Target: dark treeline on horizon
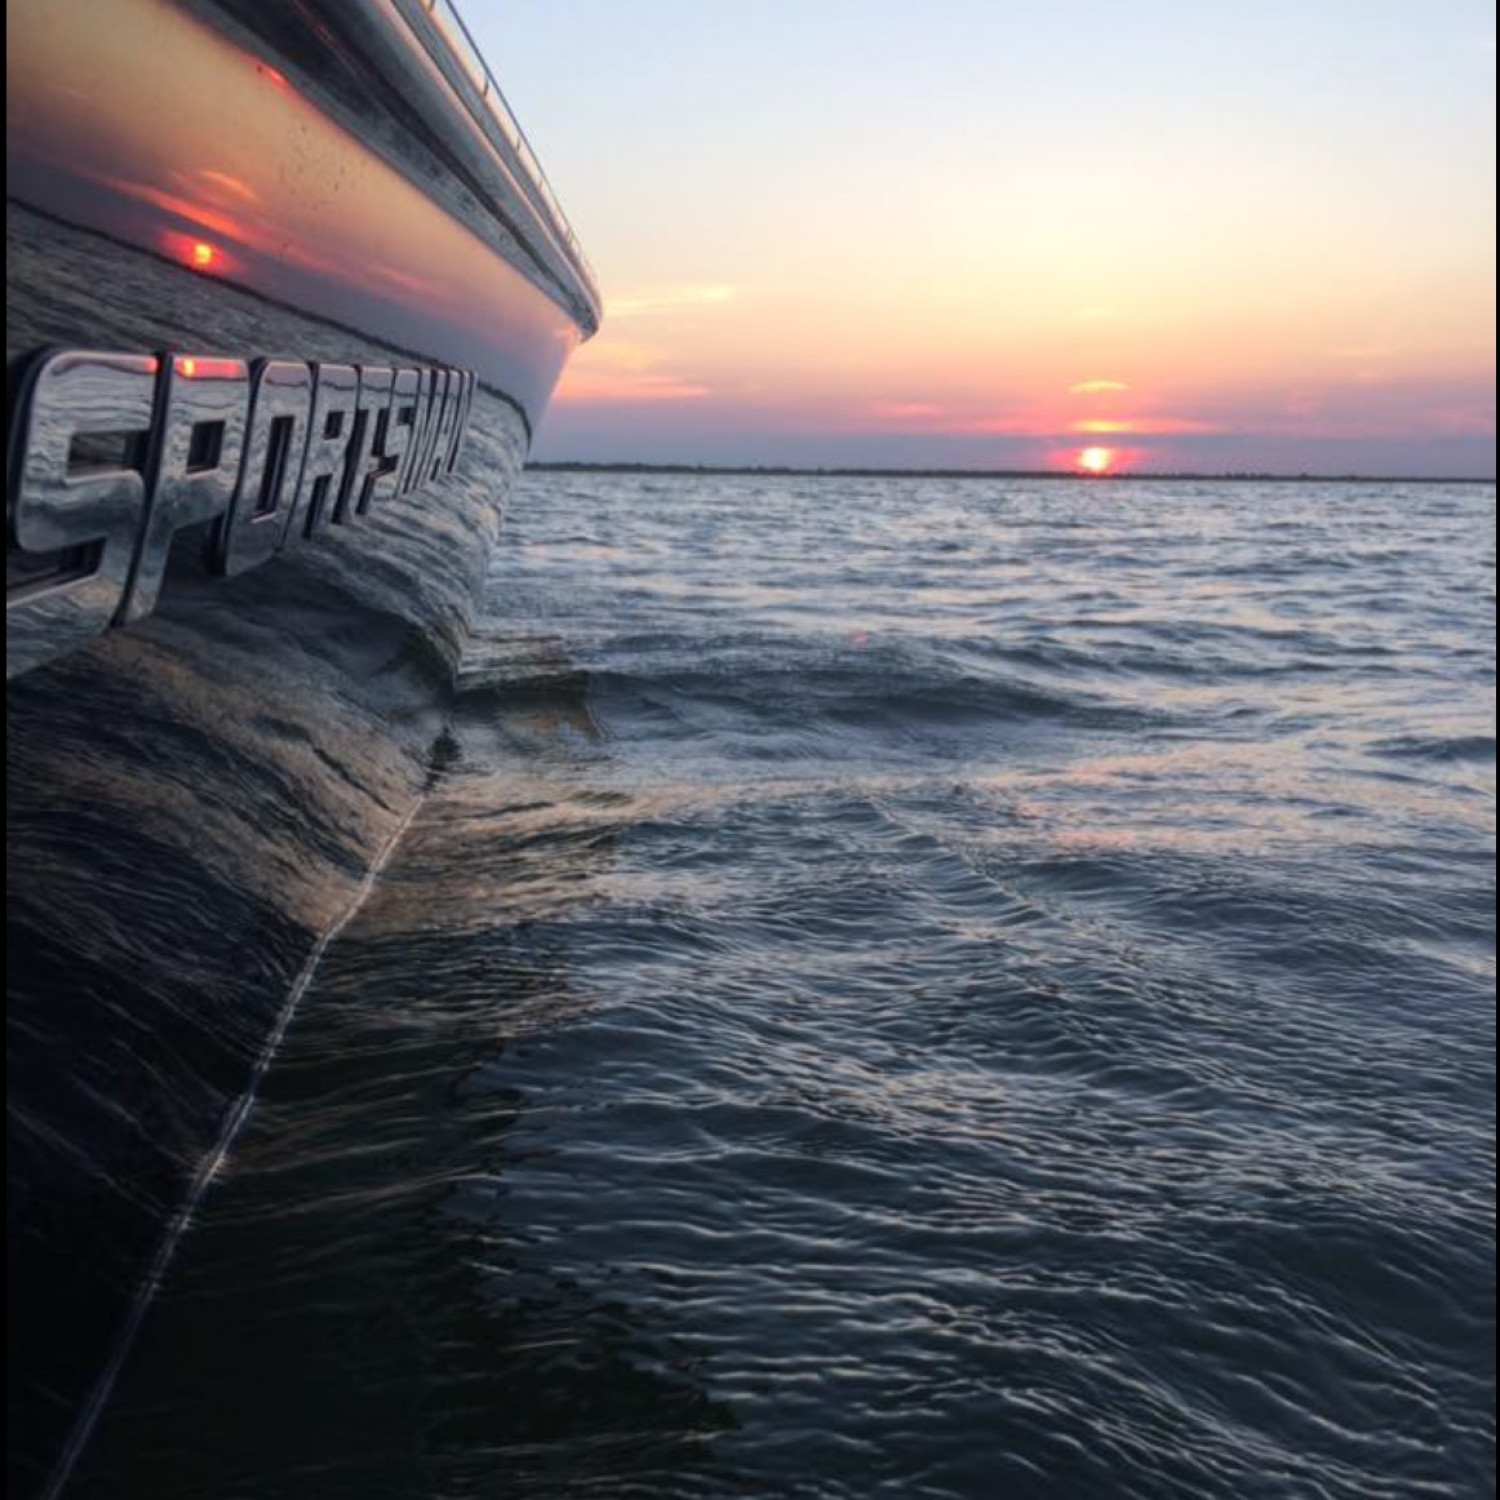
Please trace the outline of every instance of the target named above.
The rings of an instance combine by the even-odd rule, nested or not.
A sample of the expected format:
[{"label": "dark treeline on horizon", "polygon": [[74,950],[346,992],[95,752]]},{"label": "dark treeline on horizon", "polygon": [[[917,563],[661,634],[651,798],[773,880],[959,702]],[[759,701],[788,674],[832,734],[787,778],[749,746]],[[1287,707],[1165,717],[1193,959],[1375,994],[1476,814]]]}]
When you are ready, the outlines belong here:
[{"label": "dark treeline on horizon", "polygon": [[1396,476],[1365,474],[1280,473],[1249,471],[1168,471],[1141,469],[1095,474],[1071,470],[820,467],[757,465],[678,464],[629,462],[533,461],[524,466],[530,471],[665,474],[719,476],[969,479],[1083,480],[1093,484],[1129,480],[1269,482],[1279,483],[1494,484],[1495,476]]}]

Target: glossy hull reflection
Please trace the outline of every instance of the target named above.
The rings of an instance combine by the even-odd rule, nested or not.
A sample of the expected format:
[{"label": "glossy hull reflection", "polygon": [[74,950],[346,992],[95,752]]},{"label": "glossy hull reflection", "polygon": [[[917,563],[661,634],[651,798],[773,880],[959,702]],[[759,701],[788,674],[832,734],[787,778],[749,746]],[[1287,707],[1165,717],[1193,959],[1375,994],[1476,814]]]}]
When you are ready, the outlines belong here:
[{"label": "glossy hull reflection", "polygon": [[[61,6],[31,1],[8,9],[8,194],[31,206],[150,250],[204,278],[231,282],[400,348],[470,369],[517,401],[532,422],[539,415],[570,351],[595,322],[585,289],[564,287],[527,247],[528,224],[520,201],[477,207],[441,158],[413,157],[398,119],[402,101],[365,88],[357,105],[345,101],[352,82],[332,93],[324,68],[349,67],[347,49],[306,57],[302,68],[238,31],[227,32],[163,0],[77,0]],[[255,343],[230,347],[209,345],[234,354],[273,352]],[[329,25],[349,8],[330,7]]]},{"label": "glossy hull reflection", "polygon": [[[568,351],[596,325],[598,294],[519,153],[507,157],[449,88],[425,8],[400,1],[304,6],[76,0],[8,9],[7,371],[12,414],[6,607],[21,670],[7,685],[9,1482],[17,1495],[62,1494],[87,1446],[192,1205],[245,1116],[269,1057],[330,940],[356,914],[436,775],[460,662],[505,498]],[[114,384],[34,389],[79,361]],[[414,416],[402,433],[380,425],[402,408]]]}]

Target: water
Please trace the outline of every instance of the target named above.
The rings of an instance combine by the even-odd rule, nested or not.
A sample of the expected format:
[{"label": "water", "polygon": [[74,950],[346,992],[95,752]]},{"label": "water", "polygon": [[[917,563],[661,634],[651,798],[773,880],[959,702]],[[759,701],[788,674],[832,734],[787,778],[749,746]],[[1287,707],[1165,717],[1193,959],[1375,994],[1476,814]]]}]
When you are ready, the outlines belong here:
[{"label": "water", "polygon": [[82,1494],[259,1496],[1333,1497],[1484,1496],[1494,1493],[1494,496],[1492,487],[1003,482],[532,475],[513,504],[436,787],[371,900],[332,950],[268,1078],[265,1095],[152,1312],[76,1489]]}]

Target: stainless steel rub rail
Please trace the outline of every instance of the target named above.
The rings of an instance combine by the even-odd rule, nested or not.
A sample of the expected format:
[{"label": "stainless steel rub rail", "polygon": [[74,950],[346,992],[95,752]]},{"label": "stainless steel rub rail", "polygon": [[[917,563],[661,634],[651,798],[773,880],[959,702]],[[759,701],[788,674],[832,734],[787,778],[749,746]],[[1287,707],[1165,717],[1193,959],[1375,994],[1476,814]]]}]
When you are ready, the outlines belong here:
[{"label": "stainless steel rub rail", "polygon": [[447,0],[357,0],[373,10],[390,3],[423,46],[485,137],[507,162],[515,164],[523,190],[548,227],[564,257],[589,293],[597,323],[600,298],[597,278],[530,143],[456,8]]}]

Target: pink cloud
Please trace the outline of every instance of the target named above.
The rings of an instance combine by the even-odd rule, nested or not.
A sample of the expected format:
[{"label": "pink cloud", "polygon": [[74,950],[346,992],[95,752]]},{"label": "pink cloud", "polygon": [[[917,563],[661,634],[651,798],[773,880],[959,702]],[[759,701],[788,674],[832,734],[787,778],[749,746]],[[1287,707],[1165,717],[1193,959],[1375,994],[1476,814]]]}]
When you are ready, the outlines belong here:
[{"label": "pink cloud", "polygon": [[945,408],[935,403],[915,401],[879,401],[869,407],[869,415],[880,421],[913,422],[925,423],[941,418],[945,415]]},{"label": "pink cloud", "polygon": [[577,406],[636,403],[656,403],[699,400],[711,394],[708,387],[665,374],[614,370],[581,370],[566,374],[553,399],[557,404]]}]

